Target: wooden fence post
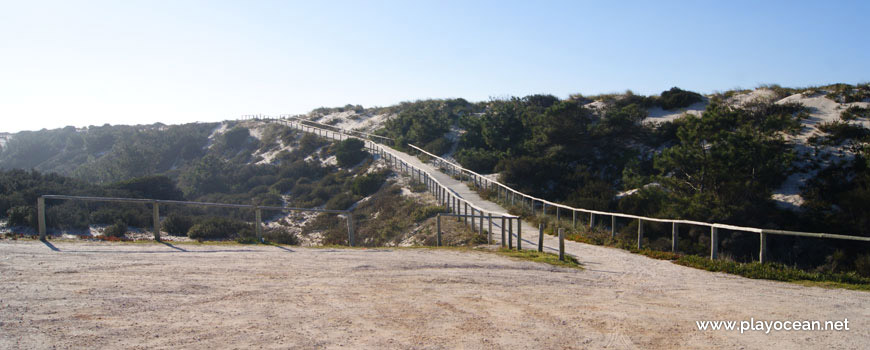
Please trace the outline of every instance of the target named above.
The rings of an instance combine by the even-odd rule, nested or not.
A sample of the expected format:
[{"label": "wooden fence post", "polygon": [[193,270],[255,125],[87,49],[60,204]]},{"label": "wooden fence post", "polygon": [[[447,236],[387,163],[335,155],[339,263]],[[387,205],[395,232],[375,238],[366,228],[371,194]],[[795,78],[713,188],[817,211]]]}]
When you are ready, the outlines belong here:
[{"label": "wooden fence post", "polygon": [[595,214],[590,212],[590,220],[589,225],[590,229],[593,229],[595,224]]},{"label": "wooden fence post", "polygon": [[153,232],[154,238],[156,241],[160,241],[160,233],[159,210],[159,206],[157,202],[153,200],[152,204],[153,224]]},{"label": "wooden fence post", "polygon": [[638,238],[637,249],[640,250],[642,249],[643,228],[643,221],[642,219],[638,219]]},{"label": "wooden fence post", "polygon": [[544,226],[541,222],[539,225],[538,250],[538,252],[543,252],[543,240],[544,230]]},{"label": "wooden fence post", "polygon": [[493,236],[492,227],[492,214],[490,213],[488,213],[488,218],[489,228],[488,232],[487,239],[488,244],[492,244],[492,234]]},{"label": "wooden fence post", "polygon": [[479,211],[480,215],[479,218],[478,227],[480,236],[481,235],[483,235],[484,229],[483,231],[483,226],[484,216],[482,211]]},{"label": "wooden fence post", "polygon": [[353,247],[354,245],[354,227],[353,223],[352,212],[350,211],[346,211],[347,218],[348,238],[348,242],[349,246]]},{"label": "wooden fence post", "polygon": [[521,227],[522,225],[520,217],[516,217],[517,223],[517,250],[520,251],[522,250],[521,245],[522,240],[521,231]]},{"label": "wooden fence post", "polygon": [[506,246],[505,225],[505,218],[503,215],[501,218],[501,246],[504,247]]},{"label": "wooden fence post", "polygon": [[513,220],[509,218],[508,221],[508,247],[509,249],[513,249],[513,224]]},{"label": "wooden fence post", "polygon": [[254,207],[255,211],[256,228],[255,226],[257,240],[262,243],[263,242],[262,231],[261,210],[256,206]]},{"label": "wooden fence post", "polygon": [[442,245],[442,241],[441,220],[441,216],[440,212],[437,216],[436,222],[437,232],[436,246],[440,246]]},{"label": "wooden fence post", "polygon": [[760,239],[759,260],[760,263],[764,263],[767,259],[767,239],[766,234],[762,231],[759,235]]},{"label": "wooden fence post", "polygon": [[710,258],[713,260],[717,259],[718,255],[718,228],[716,227],[711,227],[711,253]]},{"label": "wooden fence post", "polygon": [[455,213],[457,214],[456,218],[457,222],[461,222],[462,218],[461,216],[462,212],[461,206],[459,201],[458,197],[454,196],[454,205]]},{"label": "wooden fence post", "polygon": [[572,210],[572,228],[576,229],[577,225],[577,212],[576,210]]},{"label": "wooden fence post", "polygon": [[611,215],[611,239],[615,239],[616,231],[616,217],[615,215]]},{"label": "wooden fence post", "polygon": [[678,232],[679,228],[678,227],[678,223],[674,222],[673,224],[672,222],[672,252],[675,253],[677,252],[678,242]]},{"label": "wooden fence post", "polygon": [[559,258],[560,262],[565,260],[564,243],[564,231],[563,227],[558,229],[559,243]]},{"label": "wooden fence post", "polygon": [[41,196],[37,198],[38,222],[39,239],[45,241],[46,239],[46,234],[47,230],[45,217],[46,213],[45,202],[45,198]]}]

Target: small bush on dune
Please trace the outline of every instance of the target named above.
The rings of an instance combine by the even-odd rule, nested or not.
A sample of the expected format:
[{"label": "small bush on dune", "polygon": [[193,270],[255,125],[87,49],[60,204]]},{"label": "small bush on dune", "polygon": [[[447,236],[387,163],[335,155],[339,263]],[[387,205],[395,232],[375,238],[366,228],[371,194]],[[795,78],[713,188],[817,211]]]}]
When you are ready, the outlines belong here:
[{"label": "small bush on dune", "polygon": [[278,244],[295,245],[299,245],[299,240],[296,234],[289,231],[289,229],[282,227],[272,228],[266,229],[263,233],[263,237],[265,241],[274,243]]},{"label": "small bush on dune", "polygon": [[702,101],[704,99],[701,95],[694,92],[682,90],[677,87],[674,87],[669,90],[662,92],[658,100],[658,102],[663,109],[668,110],[687,107],[694,103]]},{"label": "small bush on dune", "polygon": [[386,179],[386,172],[380,172],[378,173],[373,173],[360,176],[354,179],[351,188],[353,193],[360,196],[368,196],[378,191],[378,189],[382,186]]},{"label": "small bush on dune", "polygon": [[441,155],[445,154],[449,151],[452,146],[452,143],[444,137],[440,137],[424,145],[423,148],[427,151],[437,155]]},{"label": "small bush on dune", "polygon": [[419,222],[429,218],[435,216],[439,213],[443,213],[448,212],[446,208],[442,206],[432,205],[434,206],[417,206],[413,211],[411,217],[414,222]]},{"label": "small bush on dune", "polygon": [[170,214],[164,221],[162,225],[162,230],[172,235],[181,236],[186,235],[190,229],[194,224],[193,218],[186,216],[174,214]]},{"label": "small bush on dune", "polygon": [[864,108],[856,106],[852,106],[847,109],[841,113],[840,118],[844,121],[848,121],[864,119],[870,119],[870,108]]},{"label": "small bush on dune", "polygon": [[199,240],[206,239],[223,239],[242,236],[248,236],[253,233],[253,228],[250,224],[240,221],[227,218],[217,217],[213,217],[205,220],[192,226],[188,232],[188,237]]},{"label": "small bush on dune", "polygon": [[35,214],[36,210],[32,207],[26,206],[17,206],[11,208],[7,211],[8,219],[7,226],[11,227],[26,226],[36,226],[35,219],[36,215]]},{"label": "small bush on dune", "polygon": [[114,224],[106,228],[103,233],[103,236],[110,237],[124,237],[128,229],[127,224],[120,220],[117,220]]},{"label": "small bush on dune", "polygon": [[483,173],[491,173],[502,157],[502,153],[495,151],[487,151],[477,148],[479,149],[465,149],[461,150],[456,153],[456,158],[461,165],[476,172]]},{"label": "small bush on dune", "polygon": [[325,209],[336,210],[346,210],[358,200],[352,195],[348,193],[341,193],[335,196],[334,196],[327,201],[325,205]]},{"label": "small bush on dune", "polygon": [[364,148],[365,144],[362,140],[352,138],[339,142],[336,147],[335,154],[337,162],[340,167],[348,167],[356,165],[364,159],[367,155],[367,153]]}]

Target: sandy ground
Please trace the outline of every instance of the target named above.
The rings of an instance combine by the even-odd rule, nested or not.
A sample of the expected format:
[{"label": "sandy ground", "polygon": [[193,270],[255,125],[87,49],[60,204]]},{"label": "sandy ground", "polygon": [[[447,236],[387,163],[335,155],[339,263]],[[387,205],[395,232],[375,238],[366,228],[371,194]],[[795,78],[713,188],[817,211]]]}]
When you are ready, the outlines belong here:
[{"label": "sandy ground", "polygon": [[[12,241],[0,242],[0,349],[60,348],[229,348],[306,349],[310,348],[471,349],[668,349],[680,348],[765,349],[865,349],[870,343],[870,293],[823,289],[709,273],[610,249],[613,261],[633,266],[631,273],[612,271],[587,261],[585,270],[565,269],[478,252],[420,249],[317,249],[276,246],[124,244],[117,243]],[[695,320],[747,320],[751,317],[764,320],[828,320],[849,318],[851,331],[813,331],[781,332],[697,331]],[[656,271],[676,271],[660,277]]]}]

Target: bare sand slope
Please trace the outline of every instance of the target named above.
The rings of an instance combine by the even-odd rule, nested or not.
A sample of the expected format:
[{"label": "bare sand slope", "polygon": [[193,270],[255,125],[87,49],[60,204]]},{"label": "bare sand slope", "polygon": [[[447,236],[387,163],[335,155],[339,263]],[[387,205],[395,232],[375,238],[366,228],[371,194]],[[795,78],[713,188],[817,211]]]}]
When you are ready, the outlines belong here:
[{"label": "bare sand slope", "polygon": [[[281,349],[348,348],[431,349],[673,349],[677,348],[768,349],[865,349],[870,343],[870,293],[810,288],[699,271],[612,250],[612,260],[637,265],[635,274],[613,271],[589,262],[586,270],[566,269],[504,258],[489,253],[420,249],[313,249],[264,246],[216,246],[71,242],[46,245],[38,241],[0,241],[0,349],[86,348],[209,348],[220,349],[253,348]],[[767,320],[850,319],[851,332],[752,332],[741,335],[738,331],[697,331],[695,320],[742,320],[751,317]],[[659,276],[652,273],[661,269],[673,270],[671,275]]]}]

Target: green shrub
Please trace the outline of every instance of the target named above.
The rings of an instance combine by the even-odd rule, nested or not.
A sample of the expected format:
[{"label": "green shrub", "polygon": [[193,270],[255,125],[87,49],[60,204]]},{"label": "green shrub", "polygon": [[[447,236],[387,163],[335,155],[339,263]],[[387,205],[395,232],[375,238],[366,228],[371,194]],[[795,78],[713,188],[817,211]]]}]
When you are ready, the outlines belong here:
[{"label": "green shrub", "polygon": [[206,239],[224,239],[228,238],[250,236],[253,232],[253,228],[250,224],[237,220],[220,217],[212,217],[192,226],[188,232],[188,237],[199,240]]},{"label": "green shrub", "polygon": [[351,187],[353,194],[361,196],[368,196],[378,191],[378,189],[382,186],[386,179],[386,172],[378,172],[359,176],[353,180]]},{"label": "green shrub", "polygon": [[36,215],[36,211],[33,207],[25,206],[16,206],[7,210],[8,219],[7,224],[8,227],[19,227],[28,226],[32,227],[36,226],[35,219]]},{"label": "green shrub", "polygon": [[181,236],[186,235],[190,229],[194,224],[194,219],[188,216],[174,214],[170,214],[163,222],[162,226],[162,230],[172,235]]},{"label": "green shrub", "polygon": [[702,101],[704,99],[701,95],[694,92],[682,90],[677,87],[674,87],[669,90],[662,92],[658,101],[660,105],[663,109],[668,110],[687,107],[694,103]]},{"label": "green shrub", "polygon": [[421,193],[427,191],[427,185],[424,183],[419,181],[413,180],[410,184],[410,190],[415,193]]},{"label": "green shrub", "polygon": [[444,137],[440,137],[422,146],[422,148],[431,153],[438,155],[442,155],[450,151],[452,144],[449,140]]},{"label": "green shrub", "polygon": [[123,221],[129,225],[138,227],[149,226],[152,224],[152,220],[151,211],[139,205],[119,205],[115,206],[103,206],[95,210],[90,213],[90,223],[99,224],[111,224],[119,220]]},{"label": "green shrub", "polygon": [[289,178],[284,178],[272,185],[271,189],[276,192],[281,194],[286,193],[292,189],[295,184],[294,180]]},{"label": "green shrub", "polygon": [[248,129],[243,127],[237,127],[228,131],[223,135],[222,139],[225,146],[230,149],[237,149],[241,148],[250,136],[250,133]]},{"label": "green shrub", "polygon": [[271,228],[264,230],[263,237],[265,241],[274,243],[278,244],[295,245],[299,245],[299,240],[296,234],[289,231],[289,229],[282,227],[275,228]]},{"label": "green shrub", "polygon": [[854,265],[855,263],[856,272],[860,275],[866,277],[870,277],[870,255],[859,255],[855,260]]},{"label": "green shrub", "polygon": [[809,141],[814,144],[837,145],[850,140],[861,141],[865,138],[870,137],[870,130],[867,129],[860,125],[856,125],[841,121],[836,120],[831,122],[824,122],[818,125],[817,128],[828,135],[820,136],[814,135]]},{"label": "green shrub", "polygon": [[127,224],[121,220],[116,220],[114,224],[107,227],[103,232],[103,236],[112,237],[124,237],[124,236],[128,230]]},{"label": "green shrub", "polygon": [[863,119],[870,119],[870,108],[864,108],[857,106],[852,106],[847,109],[841,113],[840,118],[844,121],[849,121]]},{"label": "green shrub", "polygon": [[496,151],[487,151],[477,148],[475,149],[463,149],[457,152],[455,157],[462,166],[479,173],[491,173],[502,157],[501,153]]},{"label": "green shrub", "polygon": [[443,213],[447,212],[446,208],[442,206],[432,205],[430,206],[417,206],[413,211],[411,217],[414,222],[419,222],[424,220],[435,216],[439,213]]},{"label": "green shrub", "polygon": [[88,212],[81,203],[75,203],[71,201],[66,201],[65,203],[54,206],[47,206],[46,211],[46,223],[48,227],[63,230],[81,230],[88,229],[89,225],[88,217]]},{"label": "green shrub", "polygon": [[334,196],[327,201],[325,205],[325,209],[336,210],[346,210],[358,200],[351,194],[344,192]]},{"label": "green shrub", "polygon": [[365,144],[362,140],[351,138],[338,143],[335,152],[337,163],[340,167],[350,167],[355,165],[362,161],[367,155],[367,153],[364,148]]}]

